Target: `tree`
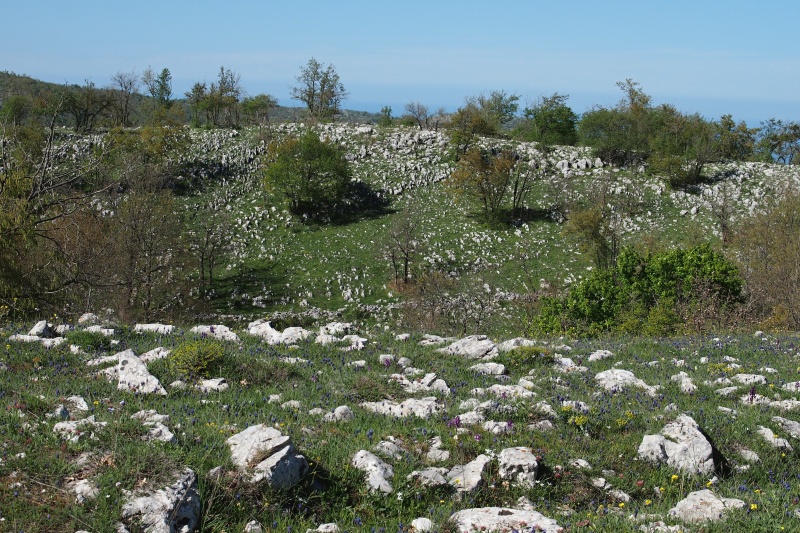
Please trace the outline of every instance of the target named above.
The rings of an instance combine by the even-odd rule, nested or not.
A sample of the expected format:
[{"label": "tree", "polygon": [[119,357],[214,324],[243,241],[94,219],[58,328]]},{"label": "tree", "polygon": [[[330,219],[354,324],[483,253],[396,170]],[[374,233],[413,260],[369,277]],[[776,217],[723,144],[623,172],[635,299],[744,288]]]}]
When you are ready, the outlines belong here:
[{"label": "tree", "polygon": [[112,148],[109,144],[80,139],[66,145],[59,143],[55,126],[67,98],[64,93],[54,98],[44,97],[36,98],[30,113],[20,121],[18,116],[3,117],[0,127],[2,141],[0,147],[0,304],[18,310],[40,308],[63,299],[65,289],[75,281],[63,275],[55,232],[82,211],[92,211],[91,201],[114,185],[114,179],[103,169]]},{"label": "tree", "polygon": [[779,162],[785,164],[793,164],[796,154],[800,153],[800,124],[795,122],[784,123],[783,121],[772,118],[767,121],[763,122],[758,136],[757,147],[757,152],[760,160],[768,162]]},{"label": "tree", "polygon": [[404,108],[407,113],[416,123],[419,129],[427,129],[429,124],[428,122],[430,118],[428,108],[424,105],[417,101],[407,103]]},{"label": "tree", "polygon": [[207,118],[213,125],[218,126],[236,127],[239,123],[239,101],[243,92],[240,81],[240,76],[229,69],[220,66],[217,82],[212,83],[203,103]]},{"label": "tree", "polygon": [[194,127],[199,127],[201,123],[200,118],[200,114],[206,109],[208,94],[206,82],[195,82],[190,90],[184,94],[188,105],[192,114],[191,122]]},{"label": "tree", "polygon": [[492,91],[488,97],[482,94],[477,97],[477,103],[482,112],[486,114],[490,121],[494,123],[497,130],[507,125],[514,117],[518,109],[519,95],[507,94],[502,90],[498,91]]},{"label": "tree", "polygon": [[383,247],[383,256],[390,261],[394,274],[394,283],[406,285],[410,283],[412,278],[412,268],[421,252],[422,246],[420,231],[420,218],[415,210],[405,210],[392,223],[386,236]]},{"label": "tree", "polygon": [[692,115],[684,115],[668,105],[663,105],[655,110],[654,116],[658,118],[659,125],[652,135],[650,142],[650,155],[648,162],[652,171],[665,173],[670,186],[681,188],[697,184],[701,180],[704,167],[709,163],[719,159],[719,144],[717,127],[696,114]]},{"label": "tree", "polygon": [[516,164],[518,158],[509,150],[486,150],[474,147],[466,152],[459,162],[458,166],[449,179],[450,185],[459,192],[474,197],[481,202],[484,218],[489,219],[497,219],[503,206]]},{"label": "tree", "polygon": [[350,168],[342,150],[331,143],[322,141],[314,131],[310,130],[298,138],[289,138],[280,143],[271,145],[268,154],[265,174],[267,190],[284,197],[289,203],[290,212],[316,219],[326,216],[340,206],[347,193],[351,177]]},{"label": "tree", "polygon": [[755,138],[759,128],[748,128],[744,121],[740,121],[738,124],[733,120],[732,115],[728,114],[722,116],[716,126],[717,132],[719,157],[724,160],[735,161],[747,161],[752,159],[755,154]]},{"label": "tree", "polygon": [[247,97],[243,99],[240,105],[242,113],[247,123],[258,126],[259,132],[259,136],[263,138],[263,128],[269,126],[269,115],[277,106],[277,100],[274,96],[267,94],[260,94],[253,97]]},{"label": "tree", "polygon": [[303,102],[306,106],[309,114],[313,119],[322,120],[332,120],[341,110],[341,104],[348,97],[348,93],[345,89],[333,65],[324,66],[312,57],[305,66],[301,68],[301,72],[296,78],[298,85],[292,88],[291,93],[292,98]]},{"label": "tree", "polygon": [[111,78],[113,93],[113,104],[114,120],[115,124],[123,128],[131,126],[131,117],[135,108],[135,100],[139,93],[140,79],[138,75],[134,72],[118,72]]},{"label": "tree", "polygon": [[64,111],[73,117],[76,132],[87,132],[93,130],[97,121],[112,107],[113,101],[111,93],[107,90],[98,88],[88,79],[83,87],[74,86],[67,88],[63,105]]},{"label": "tree", "polygon": [[516,136],[525,141],[531,141],[550,146],[557,145],[575,145],[578,140],[577,127],[578,117],[571,108],[566,105],[569,96],[556,93],[550,96],[539,98],[533,106],[525,108],[523,112],[524,121],[516,130]]},{"label": "tree", "polygon": [[168,68],[163,68],[161,72],[156,75],[149,65],[142,75],[142,81],[151,96],[159,106],[167,108],[172,105],[172,75]]},{"label": "tree", "polygon": [[620,166],[639,165],[649,157],[650,146],[649,142],[652,130],[651,121],[652,117],[651,98],[642,91],[640,84],[630,79],[616,84],[623,91],[624,96],[615,108],[596,107],[583,115],[579,124],[579,136],[582,143],[593,148],[596,156],[609,163]]},{"label": "tree", "polygon": [[391,106],[382,106],[380,113],[380,117],[378,121],[378,125],[382,127],[387,127],[392,126],[393,123],[392,110]]}]

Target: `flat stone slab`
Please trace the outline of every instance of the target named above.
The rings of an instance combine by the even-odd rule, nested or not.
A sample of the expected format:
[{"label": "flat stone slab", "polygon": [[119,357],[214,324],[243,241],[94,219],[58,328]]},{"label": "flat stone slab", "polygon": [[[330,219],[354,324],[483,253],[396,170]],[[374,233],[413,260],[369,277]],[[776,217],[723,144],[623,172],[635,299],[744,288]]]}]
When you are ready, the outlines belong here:
[{"label": "flat stone slab", "polygon": [[745,503],[741,500],[733,498],[721,498],[708,489],[702,490],[690,493],[687,497],[676,504],[676,506],[669,510],[669,515],[686,522],[696,522],[720,520],[727,511],[733,509],[739,509],[744,507]]},{"label": "flat stone slab", "polygon": [[448,346],[437,351],[443,354],[461,356],[467,359],[480,359],[489,360],[500,354],[496,344],[484,335],[472,335],[456,341]]},{"label": "flat stone slab", "polygon": [[546,533],[559,533],[563,530],[556,521],[547,517],[536,511],[530,510],[522,510],[499,507],[464,509],[453,514],[450,518],[459,530],[464,532],[479,531],[491,532],[496,531],[504,532],[517,531],[538,531]]},{"label": "flat stone slab", "polygon": [[381,414],[398,418],[404,418],[412,416],[426,419],[443,408],[437,403],[437,397],[426,397],[417,399],[412,398],[399,403],[390,400],[386,400],[377,402],[366,402],[359,404],[366,409]]}]

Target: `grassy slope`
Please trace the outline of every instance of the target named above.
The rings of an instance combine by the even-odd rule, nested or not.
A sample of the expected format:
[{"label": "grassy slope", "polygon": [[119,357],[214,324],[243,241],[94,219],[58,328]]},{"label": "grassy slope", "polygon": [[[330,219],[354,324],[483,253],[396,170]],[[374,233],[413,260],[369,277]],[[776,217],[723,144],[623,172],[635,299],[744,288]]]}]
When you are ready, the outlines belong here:
[{"label": "grassy slope", "polygon": [[[486,416],[511,425],[512,431],[495,436],[474,425],[460,434],[446,423],[466,410],[459,404],[472,397],[472,388],[489,386],[497,380],[471,374],[463,360],[377,334],[363,352],[341,352],[337,346],[302,345],[299,349],[274,348],[244,334],[242,345],[228,344],[222,361],[210,374],[227,378],[231,386],[227,392],[206,394],[172,390],[167,398],[135,395],[117,391],[115,385],[93,376],[85,361],[104,352],[73,355],[65,346],[47,350],[29,344],[8,342],[0,354],[8,368],[0,374],[3,455],[0,474],[0,531],[109,531],[118,517],[126,489],[164,486],[173,470],[188,464],[200,474],[204,531],[238,531],[252,518],[275,530],[301,530],[336,521],[343,530],[370,531],[372,527],[393,529],[420,516],[428,516],[439,526],[457,509],[480,506],[514,506],[519,496],[526,496],[538,510],[572,531],[633,531],[637,526],[627,515],[639,513],[666,519],[667,510],[691,491],[711,486],[721,496],[741,498],[756,510],[732,512],[722,523],[703,527],[702,531],[772,531],[797,527],[800,468],[796,453],[772,449],[755,430],[762,425],[789,439],[770,418],[775,415],[797,418],[794,414],[740,402],[737,397],[748,394],[749,386],[740,385],[738,394],[722,398],[705,382],[742,372],[764,373],[770,383],[755,386],[758,395],[794,397],[779,387],[797,377],[798,337],[752,338],[624,339],[573,343],[570,357],[591,367],[589,373],[556,373],[551,361],[552,349],[545,347],[545,356],[503,357],[512,384],[524,377],[534,382],[535,399],[528,401],[498,400],[516,411]],[[217,483],[205,477],[210,468],[228,464],[227,436],[255,423],[274,424],[293,439],[296,447],[312,462],[315,474],[289,493],[227,479]],[[541,459],[543,474],[534,489],[505,487],[494,463],[486,473],[483,489],[459,502],[445,489],[423,489],[405,480],[409,472],[425,468],[424,452],[433,436],[440,436],[452,458],[439,466],[462,464],[489,450],[495,453],[510,446],[530,446]],[[689,476],[636,460],[636,451],[643,435],[656,433],[679,412],[693,416],[735,468],[747,463],[736,452],[742,446],[758,453],[762,462],[710,484],[710,476]],[[388,375],[400,370],[394,365],[385,368],[376,361],[382,352],[411,358],[415,366],[445,379],[454,394],[439,399],[444,411],[430,419],[392,420],[357,407],[359,402],[411,396],[389,383]],[[395,494],[387,497],[367,494],[360,474],[348,465],[353,455],[389,436],[399,438],[409,453],[393,461]],[[55,421],[46,417],[66,396],[83,395],[98,420],[110,424],[77,444],[67,443],[51,432]],[[599,390],[591,376],[611,367],[629,369],[650,385],[662,386],[656,398],[635,389],[612,395]],[[128,417],[142,408],[170,415],[168,425],[177,436],[177,444],[146,444],[139,439],[147,430]],[[172,347],[193,336],[182,333],[174,336],[136,335],[121,329],[115,337],[121,342],[113,351],[131,347],[138,354],[157,346]],[[96,500],[77,505],[64,486],[70,479],[96,480],[101,492]],[[318,406],[327,412],[339,405],[351,405],[357,418],[347,423],[322,424],[307,411]],[[529,431],[525,426],[543,418],[531,405],[543,399],[557,411],[553,432]],[[614,497],[592,485],[593,477],[601,477],[633,497],[623,508]],[[685,370],[700,388],[692,395],[683,394],[669,376]],[[149,369],[165,384],[180,377],[165,359],[151,364]],[[583,421],[561,403],[570,400],[584,401],[590,409]],[[599,347],[615,353],[610,359],[588,363],[588,355]],[[292,366],[278,362],[281,356],[304,357],[309,363]],[[591,469],[585,472],[569,465],[578,457],[589,461]],[[74,464],[83,451],[95,454],[84,468]],[[364,370],[345,364],[359,358],[369,362]],[[307,484],[315,479],[328,488],[313,492]],[[301,409],[281,408],[282,402],[299,400]],[[737,410],[735,416],[718,411],[717,405]],[[726,356],[738,359],[739,369],[722,359]],[[281,394],[280,402],[267,402],[271,394]]]}]

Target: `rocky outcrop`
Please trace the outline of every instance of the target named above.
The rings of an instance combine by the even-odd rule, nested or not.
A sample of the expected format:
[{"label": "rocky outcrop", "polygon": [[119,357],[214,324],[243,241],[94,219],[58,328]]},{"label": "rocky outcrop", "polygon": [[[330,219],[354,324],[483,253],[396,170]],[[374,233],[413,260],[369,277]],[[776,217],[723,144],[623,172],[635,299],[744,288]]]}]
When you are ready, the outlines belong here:
[{"label": "rocky outcrop", "polygon": [[676,420],[665,425],[659,435],[645,435],[638,449],[639,457],[652,463],[665,463],[678,470],[690,474],[709,474],[725,467],[725,461],[721,454],[712,444],[701,430],[696,422],[689,415],[681,414]]},{"label": "rocky outcrop", "polygon": [[187,468],[181,473],[173,484],[149,495],[137,497],[123,505],[122,510],[123,531],[146,531],[150,533],[188,533],[194,531],[199,523],[201,503],[197,488],[197,477],[194,471]]}]

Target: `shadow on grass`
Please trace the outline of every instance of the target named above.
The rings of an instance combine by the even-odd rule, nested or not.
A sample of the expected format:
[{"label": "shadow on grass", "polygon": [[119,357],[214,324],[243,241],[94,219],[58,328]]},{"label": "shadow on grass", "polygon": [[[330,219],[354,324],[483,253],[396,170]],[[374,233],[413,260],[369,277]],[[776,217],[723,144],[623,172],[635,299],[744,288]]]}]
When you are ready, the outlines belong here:
[{"label": "shadow on grass", "polygon": [[213,310],[220,313],[262,313],[266,309],[273,308],[289,297],[289,290],[287,286],[288,278],[285,267],[278,262],[270,261],[249,261],[236,270],[218,277],[215,281],[213,289],[213,295],[210,299],[210,305]]}]

